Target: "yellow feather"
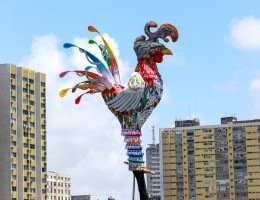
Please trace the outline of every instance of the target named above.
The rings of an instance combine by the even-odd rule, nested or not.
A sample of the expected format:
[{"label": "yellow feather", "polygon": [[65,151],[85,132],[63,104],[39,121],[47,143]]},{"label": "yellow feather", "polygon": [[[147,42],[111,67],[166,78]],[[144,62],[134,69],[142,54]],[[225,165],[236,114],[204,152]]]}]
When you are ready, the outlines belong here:
[{"label": "yellow feather", "polygon": [[71,88],[68,88],[64,89],[59,92],[59,96],[62,97],[63,97],[67,94],[68,90],[72,89]]},{"label": "yellow feather", "polygon": [[85,90],[89,88],[88,85],[89,84],[82,84],[77,87],[79,88],[81,88],[79,89]]},{"label": "yellow feather", "polygon": [[97,32],[98,34],[98,30],[93,26],[88,26],[88,30],[91,32]]}]

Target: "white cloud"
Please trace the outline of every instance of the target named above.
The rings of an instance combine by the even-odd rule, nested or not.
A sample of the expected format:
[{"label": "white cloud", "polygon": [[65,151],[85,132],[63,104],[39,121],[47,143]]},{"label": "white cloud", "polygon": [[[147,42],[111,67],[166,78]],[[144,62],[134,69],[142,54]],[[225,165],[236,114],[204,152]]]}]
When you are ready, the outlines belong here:
[{"label": "white cloud", "polygon": [[[62,88],[69,85],[72,86],[72,82],[80,82],[80,78],[71,74],[62,79],[58,78],[58,74],[63,71],[70,70],[75,66],[74,70],[79,67],[84,68],[86,64],[81,61],[86,59],[78,51],[64,50],[60,50],[61,45],[55,35],[45,35],[47,36],[36,37],[32,44],[30,54],[24,57],[20,63],[21,67],[22,65],[47,74],[47,118],[48,170],[70,174],[72,178],[72,194],[91,194],[103,197],[104,199],[111,195],[118,199],[125,199],[131,195],[132,174],[128,171],[127,166],[123,163],[127,158],[124,146],[123,138],[120,134],[120,124],[111,112],[107,108],[99,94],[84,96],[79,106],[74,104],[75,94],[68,95],[62,100],[58,95],[58,91]],[[128,63],[119,59],[118,62],[122,69],[123,78],[127,75],[130,70]],[[115,49],[115,54],[119,55],[116,41],[105,35],[112,44]],[[74,41],[81,44],[87,40],[83,38],[75,38]]]},{"label": "white cloud", "polygon": [[252,111],[253,117],[258,117],[259,119],[260,115],[260,87],[260,78],[253,79],[250,84],[250,88],[252,93],[253,99],[253,113]]},{"label": "white cloud", "polygon": [[239,48],[244,49],[260,49],[260,19],[251,16],[238,20],[238,19],[233,20],[233,21],[230,26],[230,38],[233,44]]}]

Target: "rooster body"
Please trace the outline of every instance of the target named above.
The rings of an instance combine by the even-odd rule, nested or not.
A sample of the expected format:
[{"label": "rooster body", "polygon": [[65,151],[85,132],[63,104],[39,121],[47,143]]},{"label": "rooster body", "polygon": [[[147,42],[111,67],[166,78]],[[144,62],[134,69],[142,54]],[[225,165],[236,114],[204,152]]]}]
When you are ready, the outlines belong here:
[{"label": "rooster body", "polygon": [[[119,87],[119,89],[106,90],[102,92],[103,98],[108,107],[111,111],[118,119],[121,125],[121,133],[125,138],[127,153],[128,157],[129,169],[132,170],[138,167],[143,166],[143,156],[141,142],[141,129],[143,125],[159,102],[162,96],[163,90],[163,82],[159,73],[156,68],[156,63],[152,59],[148,60],[140,60],[131,78],[129,79],[128,86],[124,88]],[[133,86],[132,82],[139,82]]]},{"label": "rooster body", "polygon": [[[171,55],[172,53],[169,49],[159,42],[159,38],[165,40],[163,41],[168,42],[168,35],[174,43],[178,37],[177,29],[172,24],[163,24],[158,28],[156,32],[151,32],[149,28],[158,26],[155,22],[151,21],[146,24],[144,30],[148,38],[143,35],[137,38],[134,43],[134,48],[138,62],[134,72],[128,82],[127,86],[122,86],[121,83],[119,71],[116,60],[112,50],[109,45],[97,29],[92,26],[89,26],[89,31],[98,33],[101,37],[104,43],[103,45],[99,45],[93,40],[88,41],[91,44],[96,44],[100,50],[106,63],[106,66],[99,59],[89,52],[73,44],[67,43],[63,44],[65,48],[75,47],[79,49],[81,53],[84,53],[87,59],[92,65],[85,68],[85,70],[78,70],[72,71],[80,76],[84,76],[88,79],[70,88],[66,88],[59,93],[62,98],[70,89],[73,93],[78,89],[87,90],[77,98],[74,102],[79,103],[83,95],[100,92],[106,104],[110,110],[117,118],[121,125],[121,133],[124,137],[128,157],[129,169],[135,172],[137,170],[144,167],[144,163],[141,142],[141,128],[161,99],[163,91],[163,83],[157,67],[157,63],[162,63],[164,55]],[[71,71],[65,71],[60,74],[60,77],[63,77]],[[96,68],[96,72],[92,70]]]}]

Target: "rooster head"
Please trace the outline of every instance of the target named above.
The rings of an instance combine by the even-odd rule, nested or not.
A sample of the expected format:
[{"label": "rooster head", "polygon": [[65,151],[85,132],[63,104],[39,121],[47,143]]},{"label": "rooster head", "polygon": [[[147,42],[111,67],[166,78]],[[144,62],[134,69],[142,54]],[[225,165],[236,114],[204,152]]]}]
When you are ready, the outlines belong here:
[{"label": "rooster head", "polygon": [[138,60],[147,59],[151,59],[151,57],[154,61],[154,62],[158,63],[162,62],[164,54],[165,55],[172,55],[172,53],[170,49],[166,48],[163,44],[159,42],[159,38],[160,38],[165,41],[163,42],[167,42],[170,40],[166,37],[171,37],[172,42],[176,42],[178,38],[178,32],[175,26],[172,25],[167,23],[166,24],[162,24],[155,32],[151,32],[150,29],[151,27],[155,28],[157,27],[157,23],[153,21],[151,21],[146,23],[144,30],[146,34],[148,37],[148,39],[143,35],[137,38],[136,39],[134,43],[134,49],[137,56]]}]

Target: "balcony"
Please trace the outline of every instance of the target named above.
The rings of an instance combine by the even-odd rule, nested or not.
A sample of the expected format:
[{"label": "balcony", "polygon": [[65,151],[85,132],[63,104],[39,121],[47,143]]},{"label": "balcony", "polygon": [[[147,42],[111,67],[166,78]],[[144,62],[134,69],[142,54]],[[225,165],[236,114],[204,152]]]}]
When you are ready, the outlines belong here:
[{"label": "balcony", "polygon": [[17,136],[15,135],[11,135],[11,141],[16,142],[17,140]]},{"label": "balcony", "polygon": [[33,172],[29,172],[32,174],[29,176],[33,177],[36,177],[36,175],[35,171],[31,171]]},{"label": "balcony", "polygon": [[35,146],[35,138],[30,138],[30,144],[34,144]]},{"label": "balcony", "polygon": [[34,156],[36,155],[35,150],[36,149],[31,149],[31,155],[35,155]]},{"label": "balcony", "polygon": [[11,151],[12,153],[16,153],[17,151],[17,147],[15,146],[11,146]]},{"label": "balcony", "polygon": [[11,183],[12,187],[16,187],[17,185],[17,181],[16,180],[12,180]]},{"label": "balcony", "polygon": [[256,153],[248,153],[246,156],[246,157],[248,160],[251,159],[259,159],[260,157],[258,153],[259,152],[254,152]]},{"label": "balcony", "polygon": [[35,160],[31,160],[31,166],[36,166],[36,161]]},{"label": "balcony", "polygon": [[29,138],[27,137],[23,137],[23,142],[24,144],[28,144],[29,142]]},{"label": "balcony", "polygon": [[41,146],[46,146],[46,140],[42,141],[44,140],[41,141]]},{"label": "balcony", "polygon": [[12,169],[11,172],[12,175],[17,175],[17,170],[16,169]]},{"label": "balcony", "polygon": [[15,90],[11,90],[11,96],[16,96],[16,91]]},{"label": "balcony", "polygon": [[11,130],[16,130],[17,128],[16,123],[11,123]]},{"label": "balcony", "polygon": [[11,194],[12,199],[16,199],[17,197],[17,192],[16,191],[12,191]]},{"label": "balcony", "polygon": [[[254,133],[247,133],[246,136],[246,140],[251,139],[256,139],[257,141],[258,137],[258,133],[256,132]],[[249,142],[248,140],[247,142]]]},{"label": "balcony", "polygon": [[17,162],[17,161],[16,157],[12,157],[11,160],[12,164],[16,164]]}]

